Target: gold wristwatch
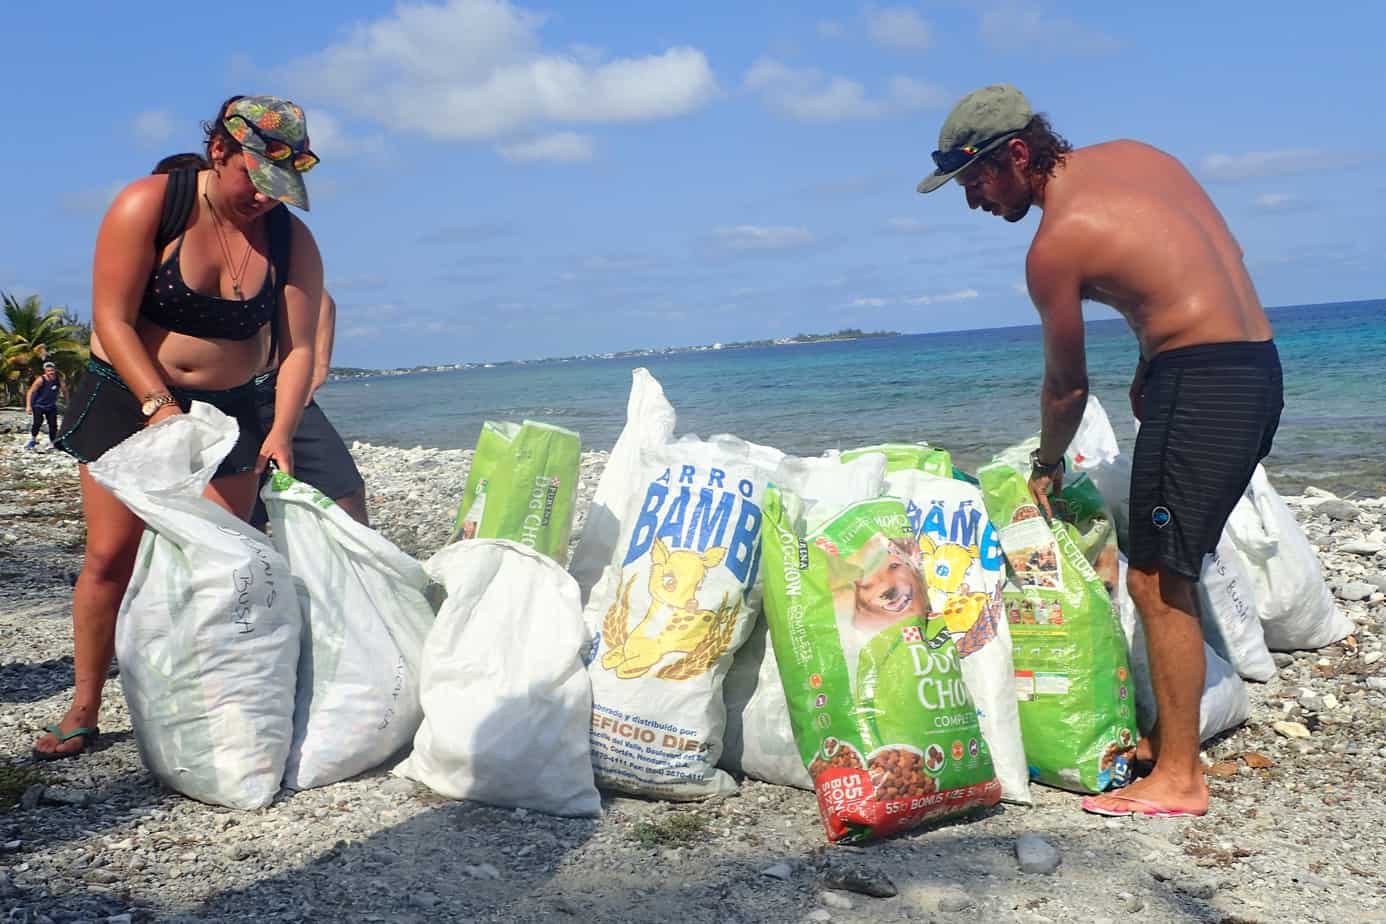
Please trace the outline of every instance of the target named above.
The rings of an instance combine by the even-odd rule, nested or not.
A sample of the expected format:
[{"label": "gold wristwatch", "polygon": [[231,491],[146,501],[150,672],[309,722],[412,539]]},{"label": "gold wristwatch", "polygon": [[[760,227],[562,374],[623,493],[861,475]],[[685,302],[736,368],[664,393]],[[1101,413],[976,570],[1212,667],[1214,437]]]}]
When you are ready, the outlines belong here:
[{"label": "gold wristwatch", "polygon": [[145,396],[141,405],[141,412],[147,418],[151,417],[161,408],[167,405],[175,403],[175,398],[167,392],[161,393],[151,393]]}]

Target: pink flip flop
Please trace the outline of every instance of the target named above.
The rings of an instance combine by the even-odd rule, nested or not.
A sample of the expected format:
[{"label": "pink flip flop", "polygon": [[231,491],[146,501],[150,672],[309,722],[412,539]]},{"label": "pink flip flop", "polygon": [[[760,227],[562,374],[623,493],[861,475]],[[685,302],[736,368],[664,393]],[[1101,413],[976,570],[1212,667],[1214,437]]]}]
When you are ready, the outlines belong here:
[{"label": "pink flip flop", "polygon": [[1195,812],[1169,809],[1145,800],[1113,793],[1100,798],[1116,799],[1138,807],[1127,811],[1108,809],[1098,804],[1094,796],[1085,797],[1081,803],[1081,807],[1085,812],[1106,817],[1130,817],[1135,816],[1159,818],[1201,817],[1207,813],[1203,811]]}]

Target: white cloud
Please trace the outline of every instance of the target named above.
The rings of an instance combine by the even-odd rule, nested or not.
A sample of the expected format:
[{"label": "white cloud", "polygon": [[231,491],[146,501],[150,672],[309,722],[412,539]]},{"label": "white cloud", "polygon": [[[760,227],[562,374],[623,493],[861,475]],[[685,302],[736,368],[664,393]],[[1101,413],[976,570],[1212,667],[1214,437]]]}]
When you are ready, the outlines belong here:
[{"label": "white cloud", "polygon": [[745,89],[759,94],[767,107],[787,117],[802,121],[835,121],[851,119],[873,119],[943,104],[950,98],[940,88],[907,77],[897,76],[890,81],[888,92],[883,96],[871,97],[861,83],[844,77],[827,75],[813,68],[791,68],[776,58],[763,57],[754,62],[744,78]]},{"label": "white cloud", "polygon": [[499,150],[508,160],[524,162],[542,161],[557,162],[569,162],[590,161],[594,155],[594,145],[591,137],[569,132],[563,132],[544,136],[523,142],[499,146]]},{"label": "white cloud", "polygon": [[922,305],[928,305],[969,300],[979,298],[978,290],[968,288],[940,294],[927,294],[904,299],[905,304]]},{"label": "white cloud", "polygon": [[903,110],[913,110],[944,107],[954,101],[952,95],[938,85],[927,83],[903,76],[896,76],[890,80],[890,96],[897,107]]},{"label": "white cloud", "polygon": [[994,50],[1004,52],[1031,52],[1051,56],[1071,54],[1105,55],[1118,51],[1124,46],[1121,41],[1101,31],[1060,16],[1047,16],[1033,7],[1008,6],[986,12],[981,18],[981,36],[984,43]]},{"label": "white cloud", "polygon": [[679,116],[699,108],[716,93],[716,80],[702,50],[683,46],[640,57],[595,61],[600,52],[583,45],[562,52],[543,49],[540,34],[545,18],[504,0],[447,0],[441,3],[400,3],[390,16],[355,26],[343,40],[306,56],[287,78],[299,96],[332,104],[357,117],[375,119],[393,130],[448,141],[502,141],[556,123],[593,123],[650,120]]},{"label": "white cloud", "polygon": [[877,308],[884,307],[890,303],[888,299],[876,297],[860,297],[852,300],[849,306],[857,308]]},{"label": "white cloud", "polygon": [[1012,284],[1012,290],[1015,294],[1027,296],[1029,295],[1029,291],[1027,283],[1023,281],[1017,281]]},{"label": "white cloud", "polygon": [[1316,149],[1302,148],[1273,151],[1250,152],[1236,155],[1220,153],[1209,154],[1200,164],[1200,172],[1206,179],[1233,182],[1256,178],[1276,177],[1300,173],[1331,171],[1359,165],[1373,159],[1372,155],[1362,152],[1330,152]]},{"label": "white cloud", "polygon": [[166,143],[173,135],[175,130],[173,117],[169,112],[162,110],[149,110],[137,114],[132,121],[131,129],[137,142],[147,146],[156,146]]},{"label": "white cloud", "polygon": [[309,130],[310,146],[314,152],[326,160],[364,155],[377,158],[385,156],[386,150],[383,137],[377,134],[370,134],[345,129],[338,118],[330,112],[322,109],[314,109],[305,112]]},{"label": "white cloud", "polygon": [[814,243],[814,235],[804,227],[739,225],[732,227],[719,227],[714,232],[714,239],[723,250],[739,252],[780,251],[802,248]]},{"label": "white cloud", "polygon": [[1267,211],[1277,211],[1292,210],[1300,203],[1296,196],[1285,193],[1264,193],[1257,196],[1253,204],[1257,209]]},{"label": "white cloud", "polygon": [[927,49],[932,43],[932,30],[916,10],[908,8],[882,8],[867,11],[868,34],[873,42],[880,46],[899,50],[916,51]]}]

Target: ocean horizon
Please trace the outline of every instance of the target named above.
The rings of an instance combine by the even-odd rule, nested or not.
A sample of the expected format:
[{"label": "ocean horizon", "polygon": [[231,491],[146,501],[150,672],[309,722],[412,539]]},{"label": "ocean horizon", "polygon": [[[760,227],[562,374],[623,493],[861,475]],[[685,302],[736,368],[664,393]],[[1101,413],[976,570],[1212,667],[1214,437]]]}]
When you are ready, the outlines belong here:
[{"label": "ocean horizon", "polygon": [[[540,420],[578,431],[585,449],[610,450],[623,425],[632,369],[645,367],[659,380],[678,414],[677,432],[707,436],[725,432],[802,456],[886,441],[925,441],[951,450],[958,465],[971,471],[1001,450],[1037,433],[1043,356],[1039,324],[1020,326],[716,350],[693,350],[607,358],[535,360],[436,372],[368,376],[328,382],[317,398],[346,439],[381,445],[471,449],[485,420]],[[1278,488],[1289,493],[1312,484],[1345,495],[1386,493],[1386,461],[1381,458],[1381,434],[1386,431],[1381,382],[1386,378],[1386,299],[1276,307],[1268,310],[1285,371],[1286,406],[1274,450],[1265,463]],[[1090,320],[1086,325],[1090,390],[1102,401],[1125,448],[1135,439],[1127,392],[1138,356],[1137,343],[1121,317]]]}]

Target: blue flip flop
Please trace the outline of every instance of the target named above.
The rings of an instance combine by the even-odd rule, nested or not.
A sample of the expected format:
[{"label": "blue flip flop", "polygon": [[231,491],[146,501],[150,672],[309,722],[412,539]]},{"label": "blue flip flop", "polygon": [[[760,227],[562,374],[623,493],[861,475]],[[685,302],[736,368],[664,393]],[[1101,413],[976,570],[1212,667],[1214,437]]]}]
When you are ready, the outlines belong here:
[{"label": "blue flip flop", "polygon": [[76,757],[86,752],[95,742],[100,733],[99,727],[77,727],[66,733],[62,733],[58,724],[52,724],[45,727],[45,730],[55,736],[58,746],[75,738],[83,738],[82,747],[69,751],[43,751],[35,747],[31,750],[35,760],[45,762]]}]

